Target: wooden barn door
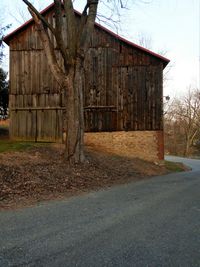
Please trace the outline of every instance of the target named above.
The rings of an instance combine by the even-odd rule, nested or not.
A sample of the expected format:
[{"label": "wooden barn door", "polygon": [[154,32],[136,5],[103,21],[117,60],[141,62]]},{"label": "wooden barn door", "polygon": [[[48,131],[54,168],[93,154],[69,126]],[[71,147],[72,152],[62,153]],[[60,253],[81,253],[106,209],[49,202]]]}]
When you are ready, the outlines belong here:
[{"label": "wooden barn door", "polygon": [[117,130],[137,130],[138,126],[138,120],[137,122],[138,112],[137,102],[138,100],[138,94],[139,80],[137,76],[138,71],[136,67],[132,67],[124,66],[122,67],[113,67],[113,86],[114,90],[116,93],[116,97],[115,102],[116,100],[117,114]]},{"label": "wooden barn door", "polygon": [[112,86],[112,70],[111,66],[113,58],[113,51],[108,48],[102,48],[96,49],[97,48],[88,50],[88,61],[85,62],[87,71],[85,74],[84,99],[84,107],[85,129],[86,132],[115,131],[117,122],[116,117],[115,92]]},{"label": "wooden barn door", "polygon": [[113,67],[113,86],[117,93],[116,97],[117,115],[117,130],[157,130],[162,128],[162,68],[155,66],[123,66],[121,67]]},{"label": "wooden barn door", "polygon": [[36,137],[37,141],[50,141],[54,142],[55,141],[62,140],[63,117],[63,111],[60,109],[42,109],[36,111]]},{"label": "wooden barn door", "polygon": [[55,141],[62,140],[63,116],[63,109],[51,109],[49,110],[44,108],[42,109],[38,108],[36,109],[32,108],[26,109],[28,108],[18,108],[11,110],[10,118],[11,120],[10,128],[10,132],[11,138],[16,139],[22,140],[39,142],[40,141],[45,141],[49,142],[50,141],[54,142]]},{"label": "wooden barn door", "polygon": [[35,110],[31,110],[15,109],[11,109],[10,114],[10,135],[11,139],[16,139],[30,141],[35,141],[36,137],[36,112]]}]

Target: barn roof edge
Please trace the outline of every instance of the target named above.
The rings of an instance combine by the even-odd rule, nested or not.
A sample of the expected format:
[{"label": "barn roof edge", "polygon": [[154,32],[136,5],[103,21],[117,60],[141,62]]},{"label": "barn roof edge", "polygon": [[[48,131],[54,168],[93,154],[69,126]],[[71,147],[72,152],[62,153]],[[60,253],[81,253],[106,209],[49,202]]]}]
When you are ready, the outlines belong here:
[{"label": "barn roof edge", "polygon": [[[150,50],[132,42],[126,39],[115,33],[103,26],[97,23],[95,23],[95,26],[101,29],[124,43],[129,45],[144,52],[153,56],[165,62],[164,67],[171,61],[165,57],[154,52]],[[32,18],[26,22],[10,33],[3,38],[3,40],[8,46],[10,41],[15,35],[24,30],[31,24],[34,22]],[[54,7],[54,3],[52,3],[40,12],[43,16],[44,15]],[[81,15],[81,13],[75,10],[76,14]]]}]

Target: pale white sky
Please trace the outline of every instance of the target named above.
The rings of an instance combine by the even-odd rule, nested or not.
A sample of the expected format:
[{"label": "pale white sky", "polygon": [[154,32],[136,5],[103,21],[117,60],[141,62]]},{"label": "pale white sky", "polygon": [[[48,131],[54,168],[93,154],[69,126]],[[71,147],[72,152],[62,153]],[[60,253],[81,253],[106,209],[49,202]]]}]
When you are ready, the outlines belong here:
[{"label": "pale white sky", "polygon": [[[129,9],[122,10],[120,28],[118,33],[129,40],[138,43],[138,35],[141,33],[152,39],[152,49],[154,52],[163,51],[167,51],[165,56],[171,60],[172,67],[169,76],[169,80],[166,84],[164,94],[168,94],[172,97],[185,92],[190,85],[200,88],[200,32],[200,0],[150,0],[146,1],[134,0],[129,0]],[[0,10],[3,10],[4,18],[4,24],[8,23],[12,23],[12,27],[10,31],[21,25],[12,17],[15,17],[22,21],[18,11],[20,10],[26,13],[26,8],[22,1],[23,0],[1,0],[0,6]],[[45,7],[53,1],[49,0],[35,0],[34,3],[41,8]],[[75,8],[81,11],[81,9],[85,1],[81,0],[75,0]],[[105,7],[101,4],[100,6],[100,10],[104,15],[106,12]],[[7,68],[8,64],[5,60],[4,67]],[[145,2],[150,2],[147,4],[143,3]]]}]

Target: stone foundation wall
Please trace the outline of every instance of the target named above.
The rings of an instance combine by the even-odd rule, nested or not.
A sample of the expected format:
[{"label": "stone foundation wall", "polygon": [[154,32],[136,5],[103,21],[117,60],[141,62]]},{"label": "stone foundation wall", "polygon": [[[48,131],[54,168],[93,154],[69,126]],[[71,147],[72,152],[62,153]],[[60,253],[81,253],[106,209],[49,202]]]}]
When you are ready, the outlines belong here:
[{"label": "stone foundation wall", "polygon": [[98,150],[102,150],[113,153],[119,155],[130,157],[135,157],[143,159],[149,161],[156,161],[164,159],[164,148],[163,131],[120,131],[118,132],[107,132],[89,133],[85,133],[84,140],[86,145],[94,147]]}]

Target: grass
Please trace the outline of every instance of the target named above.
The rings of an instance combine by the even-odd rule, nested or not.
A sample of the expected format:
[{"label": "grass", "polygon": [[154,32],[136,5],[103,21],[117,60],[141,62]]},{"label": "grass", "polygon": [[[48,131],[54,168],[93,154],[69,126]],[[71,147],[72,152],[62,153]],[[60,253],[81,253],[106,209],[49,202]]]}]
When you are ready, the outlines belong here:
[{"label": "grass", "polygon": [[4,124],[0,124],[0,128],[2,128],[8,130],[9,129],[8,125]]},{"label": "grass", "polygon": [[165,167],[171,172],[180,172],[186,170],[186,166],[185,168],[184,164],[177,162],[165,161]]},{"label": "grass", "polygon": [[22,151],[30,149],[35,147],[39,147],[47,145],[49,143],[43,143],[27,142],[14,141],[6,140],[0,140],[0,153],[8,152],[13,151]]},{"label": "grass", "polygon": [[37,142],[37,143],[33,141],[19,141],[9,140],[9,121],[0,121],[0,138],[3,138],[1,139],[0,140],[0,153],[15,151],[22,151],[30,149],[37,147],[46,146],[50,143],[46,142]]}]

